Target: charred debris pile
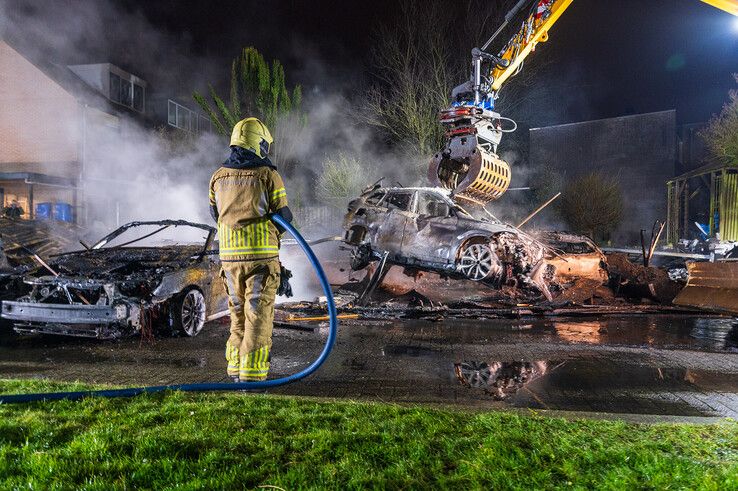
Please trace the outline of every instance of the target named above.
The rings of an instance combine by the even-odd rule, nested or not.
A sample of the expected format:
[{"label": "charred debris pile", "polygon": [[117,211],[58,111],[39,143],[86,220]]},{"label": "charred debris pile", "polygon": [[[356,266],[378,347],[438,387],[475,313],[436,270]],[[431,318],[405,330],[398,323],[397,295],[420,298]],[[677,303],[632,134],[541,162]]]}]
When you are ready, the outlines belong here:
[{"label": "charred debris pile", "polygon": [[[495,289],[467,280],[444,278],[437,274],[395,267],[373,291],[367,291],[373,273],[370,269],[363,279],[338,286],[336,297],[340,310],[349,319],[359,316],[363,319],[420,319],[438,321],[450,318],[469,319],[518,318],[532,316],[571,316],[667,314],[706,314],[694,308],[674,305],[672,301],[686,284],[686,278],[676,272],[684,268],[684,261],[675,260],[661,266],[643,266],[641,257],[620,253],[606,254],[599,250],[571,248],[545,260],[557,265],[557,276],[548,280],[550,299],[534,288],[524,288],[517,284],[501,285]],[[297,302],[281,304],[282,316],[321,316],[324,312],[324,306],[318,298],[315,302]],[[560,238],[565,234],[545,232],[549,239]]]}]

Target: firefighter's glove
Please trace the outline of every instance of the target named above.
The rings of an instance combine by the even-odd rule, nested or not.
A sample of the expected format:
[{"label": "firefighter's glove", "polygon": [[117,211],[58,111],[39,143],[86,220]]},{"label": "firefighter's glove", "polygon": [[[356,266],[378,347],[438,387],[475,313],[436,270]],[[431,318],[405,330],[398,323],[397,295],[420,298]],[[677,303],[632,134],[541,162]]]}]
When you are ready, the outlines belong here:
[{"label": "firefighter's glove", "polygon": [[292,276],[292,272],[284,267],[285,266],[280,265],[280,282],[278,290],[276,295],[283,296],[288,297],[288,298],[293,296],[293,292],[289,280]]}]

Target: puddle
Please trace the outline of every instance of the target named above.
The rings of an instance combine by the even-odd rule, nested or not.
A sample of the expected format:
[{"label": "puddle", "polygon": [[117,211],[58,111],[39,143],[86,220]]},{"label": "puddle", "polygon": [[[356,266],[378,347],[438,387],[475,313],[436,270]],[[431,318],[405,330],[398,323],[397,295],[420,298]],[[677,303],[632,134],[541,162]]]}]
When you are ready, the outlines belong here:
[{"label": "puddle", "polygon": [[570,319],[541,324],[542,329],[550,328],[561,340],[578,343],[621,345],[640,345],[644,346],[679,347],[684,346],[701,349],[738,352],[738,321],[731,318],[704,318],[669,316],[644,316],[629,318],[609,318],[597,320],[582,320]]},{"label": "puddle", "polygon": [[417,338],[425,340],[443,340],[449,343],[494,343],[502,341],[521,342],[532,340],[581,344],[673,348],[678,349],[687,348],[696,350],[738,352],[738,320],[733,318],[717,317],[702,318],[686,316],[646,315],[592,318],[531,318],[520,320],[499,319],[471,320],[460,319],[432,324],[419,320],[396,321],[390,332],[412,330]]},{"label": "puddle", "polygon": [[467,361],[454,364],[454,372],[458,381],[463,386],[471,388],[480,389],[491,396],[496,400],[503,400],[513,395],[525,385],[546,374],[550,362],[541,360],[530,362],[523,361],[505,362],[494,361],[490,362]]},{"label": "puddle", "polygon": [[640,366],[627,363],[605,363],[586,360],[573,360],[558,362],[545,360],[505,362],[472,360],[453,364],[457,386],[467,388],[470,396],[484,396],[490,401],[505,401],[511,406],[554,410],[585,411],[637,414],[667,414],[689,416],[724,415],[735,417],[738,413],[738,398],[726,392],[735,392],[738,387],[738,374],[723,374],[712,371]]}]

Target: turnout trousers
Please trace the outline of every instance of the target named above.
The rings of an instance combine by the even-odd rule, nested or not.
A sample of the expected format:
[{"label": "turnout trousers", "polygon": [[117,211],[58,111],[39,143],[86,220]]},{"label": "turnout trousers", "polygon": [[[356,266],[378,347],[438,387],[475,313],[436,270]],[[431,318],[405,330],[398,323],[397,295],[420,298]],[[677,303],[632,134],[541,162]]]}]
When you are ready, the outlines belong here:
[{"label": "turnout trousers", "polygon": [[232,377],[239,377],[240,381],[263,381],[268,375],[273,326],[275,299],[280,282],[280,261],[277,257],[261,260],[221,262],[222,275],[227,293],[231,324],[230,335],[226,345],[227,374]]}]

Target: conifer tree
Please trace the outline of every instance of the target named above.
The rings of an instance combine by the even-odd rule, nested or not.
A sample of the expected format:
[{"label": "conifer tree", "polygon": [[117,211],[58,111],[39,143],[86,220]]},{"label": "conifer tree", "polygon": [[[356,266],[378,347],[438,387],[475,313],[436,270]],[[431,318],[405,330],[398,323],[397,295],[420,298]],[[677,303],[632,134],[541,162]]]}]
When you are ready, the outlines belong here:
[{"label": "conifer tree", "polygon": [[244,117],[255,116],[267,125],[275,140],[271,157],[277,163],[290,167],[298,134],[306,126],[306,118],[301,109],[302,103],[302,89],[298,84],[290,91],[287,87],[284,67],[278,60],[274,60],[270,65],[254,47],[247,47],[232,61],[229,99],[228,103],[218,95],[212,85],[209,86],[210,103],[202,94],[195,92],[193,98],[208,116],[217,132],[225,137],[229,137],[233,126]]}]

